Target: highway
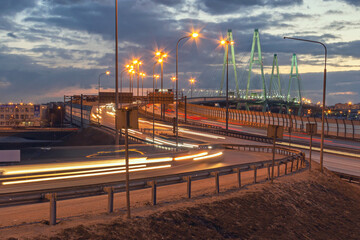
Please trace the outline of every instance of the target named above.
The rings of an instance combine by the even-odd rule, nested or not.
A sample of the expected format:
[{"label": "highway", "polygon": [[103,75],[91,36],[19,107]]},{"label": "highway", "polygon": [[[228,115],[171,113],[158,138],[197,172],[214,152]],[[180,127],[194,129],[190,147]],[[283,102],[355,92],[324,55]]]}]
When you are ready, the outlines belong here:
[{"label": "highway", "polygon": [[[95,147],[62,147],[45,149],[39,154],[26,161],[26,169],[23,161],[21,165],[0,167],[2,185],[0,189],[0,194],[51,189],[114,182],[124,180],[125,164],[123,146],[116,147],[112,146],[99,146]],[[130,165],[131,179],[150,177],[188,172],[259,161],[272,159],[272,153],[242,152],[240,157],[237,151],[225,149],[217,144],[230,142],[244,144],[253,144],[253,142],[239,139],[232,139],[222,136],[189,130],[183,127],[181,128],[180,145],[184,151],[177,153],[167,147],[175,144],[171,126],[157,122],[156,127],[155,145],[130,145]],[[102,110],[101,115],[101,124],[114,129],[114,115],[112,110]],[[152,141],[152,130],[145,133],[135,130],[128,130],[131,136]],[[152,129],[152,122],[144,119],[139,119],[140,129]],[[161,145],[169,149],[160,149]]]},{"label": "highway", "polygon": [[[342,139],[325,138],[324,145],[324,166],[330,170],[353,175],[360,176],[360,142],[342,140]],[[290,135],[287,133],[284,134],[284,141],[279,141],[276,145],[289,146],[303,150],[308,158],[309,154],[310,137],[300,133],[291,134],[291,144],[289,144]],[[255,134],[263,136],[266,136],[266,129],[262,129],[230,123],[228,128],[231,130],[247,133]],[[222,121],[211,120],[201,116],[193,114],[187,114],[187,121],[194,121],[220,127],[225,129],[225,123]],[[317,162],[320,162],[319,149],[320,137],[316,136],[313,139],[313,150],[312,159]],[[218,139],[216,142],[238,143],[240,139],[229,137],[222,140]],[[171,109],[167,109],[166,116],[171,117],[175,117],[175,112]],[[184,113],[180,111],[179,116],[180,119],[184,119]],[[153,112],[151,103],[146,111]],[[155,113],[160,114],[158,107],[155,107]],[[179,124],[179,128],[185,126]],[[183,135],[180,131],[179,135]]]},{"label": "highway", "polygon": [[[2,174],[2,185],[0,188],[0,194],[34,191],[44,191],[52,189],[104,183],[123,181],[125,169],[124,158],[119,158],[105,159],[89,161],[54,163],[27,165],[26,170],[22,165],[16,166],[1,167]],[[202,150],[201,151],[195,150],[188,152],[177,154],[166,153],[150,155],[146,157],[134,157],[130,154],[130,165],[131,179],[136,179],[197,171],[206,169],[210,169],[244,163],[253,162],[257,162],[271,159],[272,153],[252,152],[241,152],[241,157],[239,157],[239,152],[234,150],[213,149],[208,151]],[[22,174],[20,178],[16,177]],[[185,157],[190,156],[190,158]],[[209,158],[204,157],[209,156]]]}]

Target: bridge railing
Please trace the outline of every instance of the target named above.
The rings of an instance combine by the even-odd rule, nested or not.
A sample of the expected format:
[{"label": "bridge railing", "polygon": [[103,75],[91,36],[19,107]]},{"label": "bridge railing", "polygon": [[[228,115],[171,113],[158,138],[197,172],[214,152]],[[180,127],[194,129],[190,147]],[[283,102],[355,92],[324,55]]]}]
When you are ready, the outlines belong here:
[{"label": "bridge railing", "polygon": [[[292,129],[292,131],[301,132],[305,132],[307,123],[317,123],[317,132],[320,133],[321,129],[321,118],[309,117],[303,117],[286,114],[263,112],[229,109],[229,121],[238,124],[262,128],[273,124],[283,126],[286,130]],[[325,135],[335,137],[358,140],[360,139],[360,121],[340,119],[335,119],[325,118]],[[187,112],[190,113],[195,114],[216,120],[225,120],[226,109],[222,108],[198,105],[187,103]],[[180,108],[184,110],[184,103],[180,103]]]}]

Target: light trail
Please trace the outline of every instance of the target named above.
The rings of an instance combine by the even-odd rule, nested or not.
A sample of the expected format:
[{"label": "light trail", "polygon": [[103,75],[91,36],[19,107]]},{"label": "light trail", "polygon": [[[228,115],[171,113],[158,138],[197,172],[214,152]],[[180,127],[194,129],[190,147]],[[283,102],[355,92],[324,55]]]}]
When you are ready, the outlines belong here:
[{"label": "light trail", "polygon": [[179,129],[179,132],[185,133],[193,135],[196,135],[209,138],[218,139],[225,139],[225,137],[218,136],[209,134],[201,133],[190,131],[186,129]]},{"label": "light trail", "polygon": [[[94,164],[88,164],[71,166],[67,166],[64,164],[62,164],[66,166],[56,167],[49,167],[50,164],[46,164],[44,169],[44,165],[38,164],[40,165],[34,165],[30,167],[38,167],[34,169],[11,170],[2,169],[2,175],[7,175],[28,174],[39,173],[59,171],[77,170],[93,168],[115,167],[116,166],[125,166],[125,161],[126,160],[123,159],[119,160],[106,160],[109,161],[115,161],[113,162]],[[156,158],[148,159],[147,157],[143,157],[141,158],[130,158],[129,160],[129,164],[139,164],[156,163],[160,163],[172,161],[173,159],[172,157]]]},{"label": "light trail", "polygon": [[[184,133],[192,135],[196,135],[209,138],[216,139],[225,139],[225,137],[219,136],[208,134],[197,132],[191,131],[187,129],[179,128],[178,131]],[[155,123],[155,126],[160,126],[166,128],[172,129],[173,127],[173,126],[157,123]],[[154,123],[147,121],[143,120],[139,120],[139,122],[144,123],[146,123],[151,125]]]},{"label": "light trail", "polygon": [[[121,170],[119,171],[114,171],[102,173],[85,174],[79,175],[65,176],[49,178],[31,179],[25,180],[11,181],[7,182],[3,182],[2,185],[9,185],[25,183],[30,183],[39,182],[56,180],[60,180],[72,178],[80,178],[87,177],[100,176],[114,174],[123,173],[127,171],[125,170]],[[141,168],[135,169],[130,169],[129,172],[141,171],[148,170],[159,169],[171,167],[170,163],[169,165],[158,166],[152,167]]]},{"label": "light trail", "polygon": [[[324,148],[324,152],[328,153],[337,154],[345,156],[360,158],[360,154],[356,154],[347,152],[345,152],[334,150]],[[310,148],[311,147],[298,144],[293,143],[292,142],[290,146],[305,149],[310,150]],[[275,143],[277,144],[287,146],[289,146],[289,143],[279,142]],[[320,148],[316,147],[312,147],[312,150],[316,151],[320,151]]]},{"label": "light trail", "polygon": [[179,157],[174,158],[175,161],[184,160],[190,159],[198,157],[204,156],[208,154],[208,152],[202,152],[202,153],[191,155]]},{"label": "light trail", "polygon": [[[102,172],[119,170],[123,170],[126,168],[124,167],[119,167],[115,168],[109,168],[103,169],[89,170],[72,172],[56,173],[47,174],[28,176],[29,175],[13,177],[3,178],[0,179],[2,181],[7,181],[16,179],[17,180],[26,178],[24,179],[27,179],[32,177],[35,178],[41,178],[55,176],[60,176],[67,175],[69,176],[75,174],[80,174],[89,173]],[[129,166],[129,168],[139,168],[146,167],[145,163],[144,165],[141,165]]]},{"label": "light trail", "polygon": [[200,157],[194,158],[193,160],[195,161],[207,159],[212,158],[219,156],[220,156],[224,153],[223,152],[220,152],[213,154]]}]

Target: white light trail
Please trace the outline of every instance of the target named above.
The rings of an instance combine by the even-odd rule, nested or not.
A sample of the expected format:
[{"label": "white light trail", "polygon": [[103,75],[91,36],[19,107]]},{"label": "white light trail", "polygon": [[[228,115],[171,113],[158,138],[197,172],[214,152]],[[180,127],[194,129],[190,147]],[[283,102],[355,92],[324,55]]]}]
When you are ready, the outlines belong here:
[{"label": "white light trail", "polygon": [[212,158],[219,156],[220,156],[224,153],[223,152],[219,152],[211,155],[208,155],[200,157],[198,157],[193,159],[194,161],[207,159]]}]

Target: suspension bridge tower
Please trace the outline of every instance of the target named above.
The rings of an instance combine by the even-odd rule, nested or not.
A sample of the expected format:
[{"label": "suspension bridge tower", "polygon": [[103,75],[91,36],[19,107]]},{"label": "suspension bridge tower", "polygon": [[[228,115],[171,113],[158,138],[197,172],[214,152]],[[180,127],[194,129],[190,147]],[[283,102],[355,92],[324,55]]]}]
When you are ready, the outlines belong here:
[{"label": "suspension bridge tower", "polygon": [[[266,111],[267,100],[266,87],[265,79],[264,74],[263,65],[260,42],[259,33],[258,29],[255,29],[254,32],[251,51],[250,57],[249,68],[248,76],[247,85],[245,96],[246,101],[247,100],[256,99],[261,101],[263,105],[263,111]],[[260,73],[261,83],[262,87],[261,94],[254,93],[250,93],[250,87],[251,75],[254,65],[258,65],[260,68]],[[246,107],[246,109],[249,110],[249,105],[247,102]],[[257,48],[257,59],[255,56],[256,52],[255,51]]]},{"label": "suspension bridge tower", "polygon": [[[230,45],[231,53],[231,59],[229,59],[229,64],[232,64],[233,66],[234,72],[234,76],[236,87],[236,94],[239,99],[239,85],[237,75],[237,71],[235,57],[234,45],[232,45],[226,44],[224,50],[225,48],[223,65],[222,74],[220,88],[220,95],[222,95],[223,87],[224,83],[224,79],[226,68],[226,63],[227,57],[226,57],[228,49],[227,49]],[[227,35],[227,39],[226,40],[230,42],[233,41],[232,29],[228,29]]]},{"label": "suspension bridge tower", "polygon": [[[278,63],[278,59],[277,54],[274,54],[272,69],[272,71],[269,85],[268,98],[274,99],[278,99],[282,98],[281,84],[280,77],[279,67]],[[276,69],[276,74],[274,74],[274,72]]]},{"label": "suspension bridge tower", "polygon": [[[301,115],[302,105],[301,86],[301,79],[298,71],[297,58],[295,52],[292,57],[291,64],[291,69],[290,73],[288,89],[287,96],[287,110],[289,114],[289,106],[293,105],[294,106],[298,106],[298,115]],[[291,87],[293,82],[294,82],[295,96],[291,96]]]}]

